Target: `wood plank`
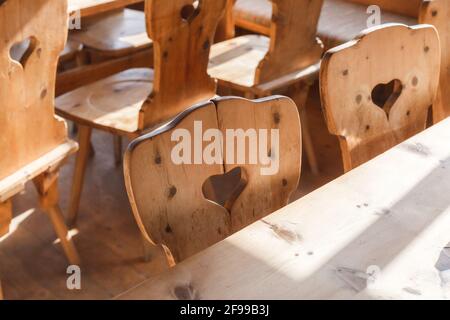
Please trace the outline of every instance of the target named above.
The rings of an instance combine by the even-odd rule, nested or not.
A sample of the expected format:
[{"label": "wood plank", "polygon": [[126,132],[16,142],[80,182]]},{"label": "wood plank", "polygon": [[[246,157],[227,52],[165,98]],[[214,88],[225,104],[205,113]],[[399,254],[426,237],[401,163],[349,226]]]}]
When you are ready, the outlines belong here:
[{"label": "wood plank", "polygon": [[445,299],[450,297],[448,249],[450,236],[450,150],[447,146],[450,139],[450,119],[447,119],[380,156],[277,212],[180,264],[163,274],[152,278],[117,298],[122,299],[388,299]]},{"label": "wood plank", "polygon": [[131,5],[136,4],[143,2],[143,0],[68,0],[68,12],[70,13],[79,10],[81,17],[85,17],[95,15],[121,8]]}]

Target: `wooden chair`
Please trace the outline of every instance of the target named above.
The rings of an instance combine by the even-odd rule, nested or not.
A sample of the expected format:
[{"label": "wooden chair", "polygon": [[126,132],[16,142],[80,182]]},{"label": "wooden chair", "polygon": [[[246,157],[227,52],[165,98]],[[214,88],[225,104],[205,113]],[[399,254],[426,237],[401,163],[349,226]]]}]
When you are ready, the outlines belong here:
[{"label": "wooden chair", "polygon": [[423,2],[419,16],[419,22],[422,23],[432,24],[436,27],[440,35],[441,53],[441,61],[440,84],[437,99],[433,105],[433,116],[434,124],[450,116],[450,90],[448,89],[450,85],[450,6],[450,2],[447,0],[430,0]]},{"label": "wooden chair", "polygon": [[70,33],[70,40],[83,44],[84,49],[88,54],[93,63],[107,59],[128,56],[138,51],[152,48],[152,42],[147,34],[145,24],[145,13],[141,11],[125,8],[125,9],[108,12],[101,15],[84,18],[81,25],[82,29],[74,31]]},{"label": "wooden chair", "polygon": [[[65,1],[43,0],[16,0],[0,3],[0,20],[3,26],[0,33],[0,71],[0,106],[0,126],[1,130],[0,147],[2,154],[0,158],[0,234],[6,234],[12,215],[12,197],[23,190],[26,182],[33,181],[37,189],[42,209],[46,211],[53,225],[68,259],[71,264],[79,264],[78,254],[70,238],[58,204],[58,174],[59,168],[71,153],[77,151],[77,143],[68,140],[65,121],[54,116],[54,95],[55,77],[59,53],[63,50],[67,32],[67,16],[63,15],[67,5]],[[28,43],[28,48],[18,60],[13,60],[9,52],[13,46],[24,41]]]},{"label": "wooden chair", "polygon": [[211,52],[210,65],[208,71],[210,75],[218,80],[219,88],[229,88],[233,94],[237,92],[249,98],[269,96],[275,93],[286,93],[294,99],[300,111],[303,128],[305,149],[311,169],[316,175],[319,171],[306,119],[305,105],[310,86],[317,77],[323,49],[321,42],[316,37],[316,28],[321,8],[322,1],[316,1],[311,5],[310,1],[286,0],[273,0],[274,12],[277,12],[272,17],[270,38],[257,35],[246,35],[216,44],[212,48]]},{"label": "wooden chair", "polygon": [[[366,9],[371,5],[377,5],[382,9],[381,16],[382,23],[400,23],[408,25],[414,25],[418,23],[432,24],[438,29],[441,41],[441,51],[442,57],[440,87],[437,100],[433,107],[433,119],[435,124],[450,115],[450,91],[446,89],[450,83],[450,35],[450,26],[448,22],[450,17],[450,6],[448,0],[325,0],[324,3],[318,28],[318,35],[324,43],[326,49],[328,49],[354,39],[362,30],[366,29],[369,16]],[[237,0],[234,11],[236,26],[269,36],[272,10],[270,0]]]},{"label": "wooden chair", "polygon": [[[166,125],[133,141],[126,152],[124,164],[125,181],[134,216],[145,239],[151,244],[164,247],[170,265],[183,260],[286,205],[290,196],[296,189],[299,181],[301,166],[301,128],[297,109],[293,101],[285,97],[278,96],[252,101],[234,97],[222,98],[194,106],[181,114]],[[259,148],[260,155],[265,150],[272,160],[279,160],[279,170],[272,175],[262,175],[261,169],[266,166],[259,160],[250,165],[251,147],[247,143],[246,161],[238,162],[235,156],[229,156],[229,151],[238,150],[237,144],[231,146],[227,132],[232,129],[254,130],[255,134],[265,129],[269,136],[273,130],[279,129],[279,148],[274,147],[274,140]],[[207,162],[198,158],[193,149],[190,155],[186,154],[185,162],[177,165],[172,156],[181,141],[189,147],[195,144],[208,154],[214,154],[215,161]],[[223,150],[211,151],[210,146],[214,138],[219,147],[227,145]],[[209,129],[221,132],[225,142],[219,143],[220,137]],[[206,135],[204,141],[198,134],[200,125]],[[191,137],[191,141],[181,139],[181,133]]]},{"label": "wooden chair", "polygon": [[[417,18],[421,0],[324,0],[318,27],[318,35],[324,43],[326,49],[328,49],[351,40],[363,30],[367,28],[367,21],[369,17],[367,10],[368,6],[373,5],[378,5],[382,10],[382,22],[387,23],[392,22],[401,23],[409,25],[417,24]],[[238,27],[265,35],[269,35],[271,22],[272,10],[271,0],[237,0],[234,10],[235,22]]]},{"label": "wooden chair", "polygon": [[320,79],[320,88],[323,106],[330,132],[339,137],[345,171],[348,171],[364,163],[426,128],[428,111],[435,98],[439,80],[440,56],[439,38],[434,28],[424,25],[411,27],[393,24],[367,30],[358,39],[330,50],[326,53],[322,63]]},{"label": "wooden chair", "polygon": [[226,0],[202,0],[200,6],[194,7],[191,1],[184,0],[166,1],[148,0],[146,9],[148,32],[154,43],[154,54],[144,58],[155,61],[154,70],[141,68],[127,70],[72,91],[57,98],[56,105],[58,114],[79,124],[79,135],[80,151],[77,158],[69,215],[69,222],[75,223],[89,151],[91,133],[93,128],[132,138],[141,135],[143,131],[168,120],[184,110],[185,106],[211,99],[216,93],[216,82],[207,73],[207,69],[210,47],[213,42],[215,30],[225,8]]}]

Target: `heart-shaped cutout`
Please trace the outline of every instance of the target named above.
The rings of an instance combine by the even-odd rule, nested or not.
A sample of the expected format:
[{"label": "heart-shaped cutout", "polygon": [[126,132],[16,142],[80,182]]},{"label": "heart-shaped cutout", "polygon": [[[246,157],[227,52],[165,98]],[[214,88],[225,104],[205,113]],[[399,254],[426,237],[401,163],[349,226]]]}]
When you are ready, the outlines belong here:
[{"label": "heart-shaped cutout", "polygon": [[181,18],[185,21],[191,22],[199,13],[200,11],[200,1],[202,0],[197,0],[190,4],[186,5],[182,7],[180,14]]},{"label": "heart-shaped cutout", "polygon": [[230,213],[233,205],[239,196],[246,187],[247,183],[246,175],[244,169],[240,167],[237,167],[232,170],[222,175],[215,175],[208,178],[203,184],[202,189],[204,197],[209,200],[224,207]]},{"label": "heart-shaped cutout", "polygon": [[36,43],[37,43],[36,39],[33,37],[29,37],[20,42],[15,43],[10,49],[10,56],[13,60],[22,65],[24,69],[29,58],[32,54],[36,47]]},{"label": "heart-shaped cutout", "polygon": [[372,91],[371,96],[373,103],[379,107],[384,110],[389,120],[389,115],[390,111],[402,93],[403,87],[402,83],[399,79],[395,79],[386,84],[377,84]]}]

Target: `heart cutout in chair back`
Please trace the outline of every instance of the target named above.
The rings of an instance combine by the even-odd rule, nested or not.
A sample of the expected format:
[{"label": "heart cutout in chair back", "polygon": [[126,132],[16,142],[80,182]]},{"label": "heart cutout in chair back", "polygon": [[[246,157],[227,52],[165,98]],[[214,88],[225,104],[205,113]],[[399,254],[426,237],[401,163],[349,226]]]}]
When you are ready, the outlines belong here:
[{"label": "heart cutout in chair back", "polygon": [[386,84],[377,84],[372,91],[371,96],[373,103],[379,107],[384,110],[389,120],[389,115],[390,111],[400,96],[403,90],[403,86],[400,80],[395,79]]},{"label": "heart cutout in chair back", "polygon": [[20,42],[15,43],[10,49],[10,56],[13,60],[22,65],[23,68],[25,68],[27,61],[35,49],[37,41],[35,37],[30,37]]},{"label": "heart cutout in chair back", "polygon": [[230,213],[233,205],[239,196],[245,188],[247,184],[247,181],[244,169],[240,167],[237,167],[232,170],[222,175],[215,175],[208,178],[203,184],[202,189],[204,197],[209,200],[220,205],[225,208]]},{"label": "heart cutout in chair back", "polygon": [[192,4],[188,4],[182,7],[180,14],[181,18],[185,21],[191,22],[200,12],[201,3],[201,0],[194,0]]}]

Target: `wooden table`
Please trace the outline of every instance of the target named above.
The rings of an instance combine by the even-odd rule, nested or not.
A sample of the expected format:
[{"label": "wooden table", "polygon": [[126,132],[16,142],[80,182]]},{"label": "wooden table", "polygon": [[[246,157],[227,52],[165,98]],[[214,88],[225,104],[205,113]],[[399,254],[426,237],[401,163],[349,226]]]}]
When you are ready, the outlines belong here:
[{"label": "wooden table", "polygon": [[81,17],[85,17],[94,15],[121,8],[134,4],[140,3],[145,0],[69,0],[68,3],[69,12],[73,12],[77,10],[81,10]]},{"label": "wooden table", "polygon": [[287,299],[359,299],[400,298],[405,299],[450,298],[450,118],[414,137],[368,163],[350,172],[311,194],[178,265],[166,273],[148,280],[122,295],[118,299]]}]

